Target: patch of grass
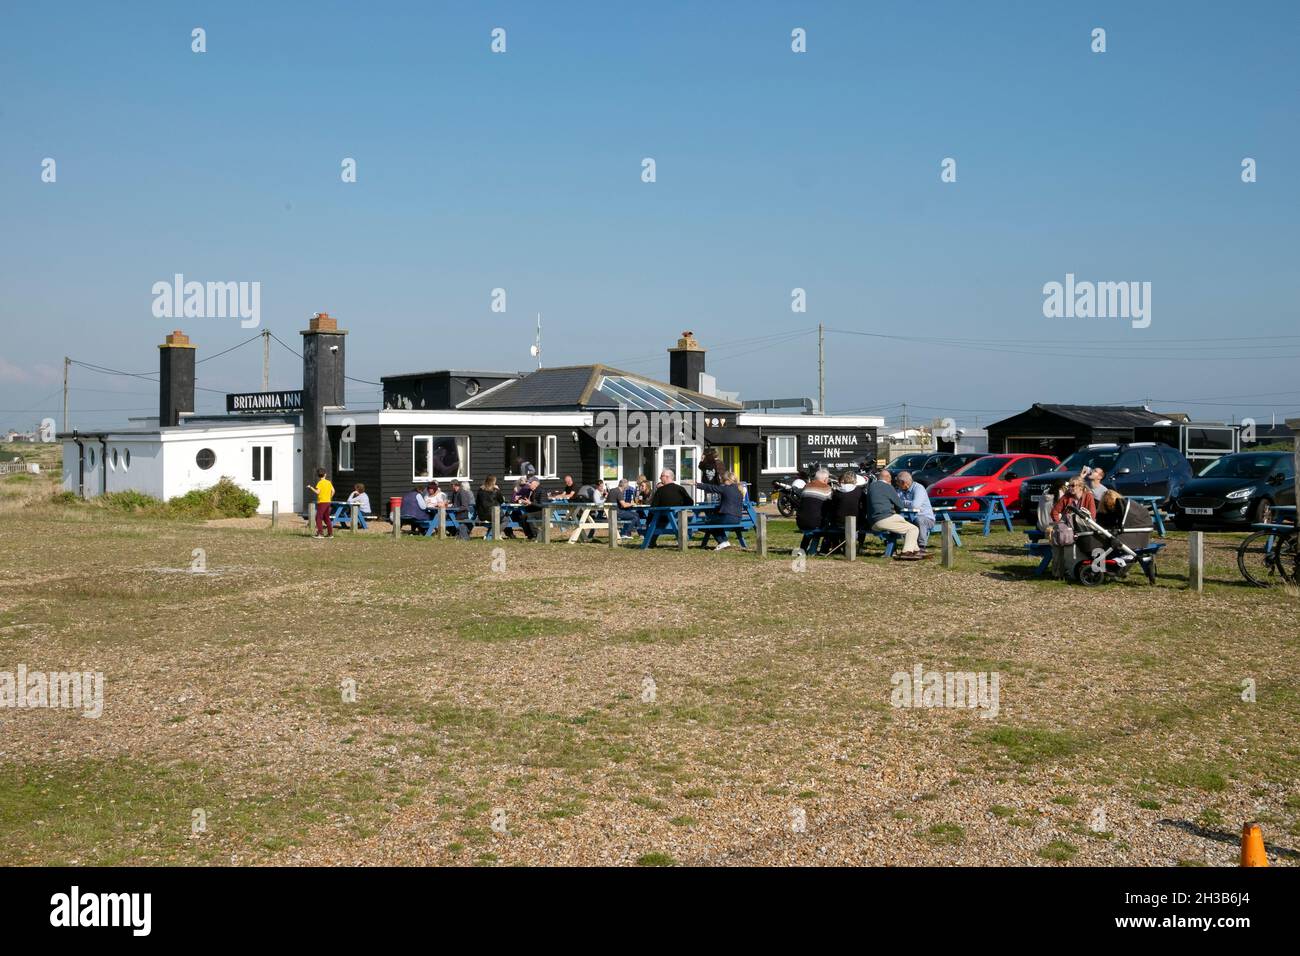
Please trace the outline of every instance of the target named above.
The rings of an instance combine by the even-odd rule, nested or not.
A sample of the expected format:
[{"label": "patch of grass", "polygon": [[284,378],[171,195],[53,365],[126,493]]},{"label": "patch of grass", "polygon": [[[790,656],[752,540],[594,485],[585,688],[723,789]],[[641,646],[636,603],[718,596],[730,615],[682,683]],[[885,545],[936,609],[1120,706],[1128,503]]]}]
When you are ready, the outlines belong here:
[{"label": "patch of grass", "polygon": [[949,822],[941,822],[930,826],[921,835],[924,840],[934,845],[956,845],[963,844],[966,839],[966,833],[963,827],[958,824]]},{"label": "patch of grass", "polygon": [[456,635],[463,640],[487,643],[576,633],[582,630],[580,625],[563,619],[542,617],[534,615],[518,615],[489,614],[467,617],[456,624]]},{"label": "patch of grass", "polygon": [[985,731],[976,737],[982,742],[996,748],[1015,763],[1028,766],[1055,760],[1061,760],[1082,752],[1087,745],[1083,738],[1071,733],[1031,727],[1027,728],[1003,727]]},{"label": "patch of grass", "polygon": [[693,826],[698,822],[695,817],[688,815],[680,815],[670,819],[669,824],[680,827],[688,827]]},{"label": "patch of grass", "polygon": [[677,861],[669,854],[660,852],[651,852],[638,857],[636,861],[636,866],[649,867],[671,867],[677,865]]},{"label": "patch of grass", "polygon": [[1062,839],[1054,839],[1037,851],[1037,855],[1045,859],[1055,862],[1066,862],[1077,854],[1077,848]]},{"label": "patch of grass", "polygon": [[1069,807],[1076,806],[1079,802],[1078,797],[1063,794],[1053,797],[1051,802],[1055,804]]},{"label": "patch of grass", "polygon": [[1157,781],[1165,786],[1183,789],[1193,789],[1211,792],[1221,792],[1227,789],[1227,768],[1196,761],[1182,761],[1162,764],[1155,769],[1154,776]]}]

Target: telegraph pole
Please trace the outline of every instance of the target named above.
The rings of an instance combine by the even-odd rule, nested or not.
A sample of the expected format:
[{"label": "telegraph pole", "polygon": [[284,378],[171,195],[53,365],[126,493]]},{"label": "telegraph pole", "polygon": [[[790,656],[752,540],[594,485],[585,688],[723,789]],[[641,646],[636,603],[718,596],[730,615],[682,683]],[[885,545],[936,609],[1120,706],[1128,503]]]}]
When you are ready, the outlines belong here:
[{"label": "telegraph pole", "polygon": [[263,342],[263,363],[262,386],[263,391],[269,391],[269,369],[270,347],[270,331],[264,329],[261,334]]},{"label": "telegraph pole", "polygon": [[824,329],[823,324],[819,322],[818,329],[818,378],[819,382],[818,389],[818,408],[819,414],[826,415],[825,398],[825,369],[824,346]]},{"label": "telegraph pole", "polygon": [[70,358],[65,356],[64,361],[63,386],[63,429],[66,433],[68,429],[68,385]]}]

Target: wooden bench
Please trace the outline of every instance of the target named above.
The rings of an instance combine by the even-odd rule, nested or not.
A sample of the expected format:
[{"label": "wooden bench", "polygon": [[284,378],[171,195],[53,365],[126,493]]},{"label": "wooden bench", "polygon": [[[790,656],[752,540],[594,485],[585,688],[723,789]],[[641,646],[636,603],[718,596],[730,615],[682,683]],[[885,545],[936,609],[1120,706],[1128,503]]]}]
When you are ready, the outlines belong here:
[{"label": "wooden bench", "polygon": [[[1034,572],[1034,577],[1042,577],[1050,566],[1054,557],[1054,549],[1052,545],[1043,540],[1045,536],[1044,532],[1034,529],[1025,532],[1029,540],[1026,546],[1027,552],[1032,556],[1040,558],[1040,561]],[[1138,557],[1138,563],[1152,584],[1154,584],[1154,564],[1152,560],[1144,560],[1144,558],[1154,558],[1166,545],[1166,541],[1148,543],[1145,547],[1133,549]]]}]

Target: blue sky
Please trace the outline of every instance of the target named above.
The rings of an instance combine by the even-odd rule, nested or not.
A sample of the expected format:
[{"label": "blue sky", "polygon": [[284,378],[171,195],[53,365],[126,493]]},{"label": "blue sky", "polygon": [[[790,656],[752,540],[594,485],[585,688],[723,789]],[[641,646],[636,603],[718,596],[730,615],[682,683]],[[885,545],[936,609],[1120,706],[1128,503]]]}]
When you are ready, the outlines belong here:
[{"label": "blue sky", "polygon": [[[155,319],[151,285],[178,272],[195,281],[260,281],[262,325],[293,346],[312,311],[330,311],[349,332],[349,374],[359,379],[432,367],[528,369],[535,313],[543,313],[546,364],[602,361],[666,378],[666,348],[687,328],[711,349],[708,369],[745,399],[816,394],[816,323],[827,325],[828,409],[927,418],[948,413],[963,425],[984,424],[1036,402],[1142,402],[1211,418],[1300,414],[1300,328],[1296,298],[1299,5],[1207,3],[347,3],[267,3],[7,4],[0,22],[0,425],[25,426],[59,409],[63,355],[134,373],[156,370],[156,343],[178,325],[210,356],[254,335],[232,318]],[[1150,281],[1153,322],[1044,318],[1042,286],[1069,273],[1093,281]],[[150,382],[73,367],[72,425],[100,427],[157,409]],[[200,366],[200,386],[224,391],[260,388],[261,354],[256,343]],[[299,385],[298,360],[275,347],[272,387]],[[377,389],[354,382],[349,402],[374,407]],[[1258,182],[1241,182],[1242,157],[1258,161]],[[492,28],[506,29],[507,53],[489,51]],[[790,312],[793,288],[807,289],[808,312]],[[792,28],[806,29],[808,53],[790,51]],[[207,30],[207,53],[191,53],[192,28]],[[358,182],[340,181],[343,158],[357,159]],[[1092,28],[1106,29],[1107,52],[1090,52]],[[957,182],[939,181],[944,157],[957,160]],[[642,158],[656,159],[657,183],[641,182]],[[57,183],[41,182],[43,158],[57,160]],[[489,310],[496,287],[507,290],[507,313]],[[200,410],[217,409],[220,395],[204,391]]]}]

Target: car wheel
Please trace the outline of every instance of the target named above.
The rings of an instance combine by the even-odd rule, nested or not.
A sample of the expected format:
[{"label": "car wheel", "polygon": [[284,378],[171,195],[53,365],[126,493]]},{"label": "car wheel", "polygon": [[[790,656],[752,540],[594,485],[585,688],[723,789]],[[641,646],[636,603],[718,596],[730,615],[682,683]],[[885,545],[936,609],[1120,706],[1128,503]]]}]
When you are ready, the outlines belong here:
[{"label": "car wheel", "polygon": [[1269,523],[1272,519],[1272,502],[1266,498],[1261,498],[1254,503],[1251,507],[1249,521],[1251,524],[1262,523]]}]

